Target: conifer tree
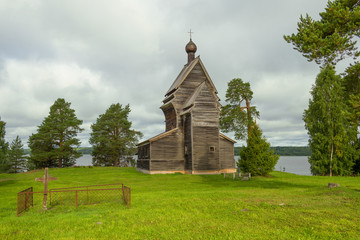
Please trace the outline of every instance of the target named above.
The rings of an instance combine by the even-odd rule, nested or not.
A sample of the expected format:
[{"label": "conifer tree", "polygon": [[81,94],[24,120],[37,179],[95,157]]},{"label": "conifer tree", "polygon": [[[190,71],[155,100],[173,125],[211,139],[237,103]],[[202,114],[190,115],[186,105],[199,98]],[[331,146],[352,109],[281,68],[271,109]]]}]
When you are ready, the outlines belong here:
[{"label": "conifer tree", "polygon": [[251,126],[247,140],[247,146],[242,149],[240,153],[240,159],[238,163],[239,168],[243,172],[248,172],[253,175],[257,175],[264,176],[268,174],[273,171],[276,164],[280,156],[274,154],[273,150],[270,150],[270,145],[262,135],[262,131],[255,122]]},{"label": "conifer tree", "polygon": [[8,144],[5,140],[5,132],[6,134],[5,127],[6,123],[0,119],[0,173],[3,172],[7,172],[9,168],[9,164],[7,158]]},{"label": "conifer tree", "polygon": [[[227,104],[221,109],[220,120],[220,127],[224,132],[235,131],[235,139],[239,140],[247,138],[247,147],[244,147],[240,153],[241,158],[237,164],[242,172],[249,172],[254,175],[265,175],[272,171],[277,162],[279,155],[274,155],[274,151],[270,151],[270,145],[262,135],[262,132],[258,125],[254,122],[254,118],[259,117],[259,113],[254,106],[251,106],[251,102],[253,93],[250,87],[250,83],[246,82],[239,78],[233,79],[228,83],[228,88],[226,94],[226,100]],[[245,102],[244,107],[241,103]]]},{"label": "conifer tree", "polygon": [[253,118],[259,118],[259,113],[254,106],[251,106],[251,102],[253,93],[250,87],[250,82],[243,82],[242,78],[237,78],[231,80],[228,84],[225,101],[228,103],[222,107],[220,117],[220,127],[222,131],[227,132],[231,131],[235,133],[235,139],[239,140],[241,139],[245,139],[247,135],[253,120]]},{"label": "conifer tree", "polygon": [[347,175],[351,174],[355,159],[357,158],[358,154],[354,146],[356,143],[356,129],[350,123],[347,117],[349,112],[349,107],[345,101],[341,78],[338,74],[337,76],[333,66],[329,65],[322,69],[320,73],[317,77],[316,82],[311,91],[312,99],[310,99],[308,108],[304,113],[303,118],[305,122],[305,126],[309,135],[309,145],[312,153],[309,159],[312,174],[317,175]]},{"label": "conifer tree", "polygon": [[22,171],[25,167],[26,163],[25,152],[23,148],[23,145],[18,135],[16,138],[16,139],[13,140],[10,146],[10,148],[8,152],[8,160],[10,165],[10,169],[9,172],[12,173],[18,173]]},{"label": "conifer tree", "polygon": [[360,27],[360,20],[359,16],[360,12],[360,5],[358,0],[334,0],[328,2],[324,12],[320,12],[320,20],[315,20],[307,14],[305,17],[301,16],[298,24],[297,33],[286,36],[283,37],[288,43],[292,43],[294,45],[294,49],[302,53],[302,55],[308,59],[308,61],[313,61],[324,66],[331,64],[333,65],[347,57],[353,57],[355,60],[360,54],[357,47],[357,42],[355,39],[359,37]]},{"label": "conifer tree", "polygon": [[93,156],[93,165],[118,166],[133,166],[136,161],[132,158],[136,151],[136,144],[142,135],[140,132],[131,129],[132,122],[127,119],[130,112],[130,108],[128,104],[123,108],[121,104],[117,103],[118,104],[112,104],[106,112],[97,118],[96,123],[92,124],[91,129],[92,129],[91,136],[89,141],[93,148],[92,156]]},{"label": "conifer tree", "polygon": [[72,166],[77,158],[83,155],[75,150],[80,146],[80,141],[76,138],[77,134],[83,130],[80,126],[83,122],[77,118],[74,110],[70,108],[71,103],[67,102],[63,99],[59,97],[50,108],[49,114],[38,128],[38,132],[29,137],[29,146],[31,151],[30,158],[37,168],[48,167],[65,167]]}]

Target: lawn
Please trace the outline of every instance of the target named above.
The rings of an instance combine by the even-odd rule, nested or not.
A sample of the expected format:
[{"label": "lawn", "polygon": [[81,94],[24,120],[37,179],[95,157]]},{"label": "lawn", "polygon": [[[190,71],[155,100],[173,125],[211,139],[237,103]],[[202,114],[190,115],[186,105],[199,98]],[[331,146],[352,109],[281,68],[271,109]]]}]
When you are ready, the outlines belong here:
[{"label": "lawn", "polygon": [[[360,239],[360,177],[324,177],[302,176],[279,172],[272,172],[270,177],[254,177],[249,181],[234,181],[230,178],[225,179],[220,175],[185,175],[179,174],[157,175],[146,175],[138,172],[133,168],[93,167],[95,168],[79,168],[49,169],[49,174],[59,179],[49,183],[49,188],[80,186],[122,182],[131,188],[132,200],[130,209],[123,205],[103,205],[81,206],[77,209],[71,207],[47,212],[30,211],[18,217],[16,215],[16,193],[33,185],[35,191],[40,191],[44,188],[42,183],[33,180],[43,175],[43,171],[18,174],[0,174],[0,239]],[[328,182],[340,183],[340,187],[327,189]]]}]

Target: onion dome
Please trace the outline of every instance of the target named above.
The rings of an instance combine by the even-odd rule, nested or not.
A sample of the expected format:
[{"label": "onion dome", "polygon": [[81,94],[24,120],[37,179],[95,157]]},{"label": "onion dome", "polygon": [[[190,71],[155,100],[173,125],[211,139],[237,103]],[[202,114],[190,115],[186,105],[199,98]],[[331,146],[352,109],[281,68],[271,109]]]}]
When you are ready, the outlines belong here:
[{"label": "onion dome", "polygon": [[188,64],[191,62],[195,59],[195,53],[197,50],[197,46],[192,41],[190,37],[190,40],[188,44],[186,45],[185,49],[187,53],[188,57],[188,61],[187,65]]},{"label": "onion dome", "polygon": [[187,53],[191,53],[189,52],[195,53],[197,51],[197,47],[194,42],[190,39],[189,43],[186,45],[185,49]]}]

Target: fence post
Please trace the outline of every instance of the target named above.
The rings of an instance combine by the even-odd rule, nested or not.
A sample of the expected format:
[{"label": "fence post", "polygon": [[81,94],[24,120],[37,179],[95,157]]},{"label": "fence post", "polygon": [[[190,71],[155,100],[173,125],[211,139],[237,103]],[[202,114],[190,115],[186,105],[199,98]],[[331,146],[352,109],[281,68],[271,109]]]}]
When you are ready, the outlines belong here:
[{"label": "fence post", "polygon": [[17,195],[17,216],[19,216],[19,192]]},{"label": "fence post", "polygon": [[89,204],[89,188],[87,186],[87,204]]},{"label": "fence post", "polygon": [[49,191],[50,203],[51,206],[51,199],[52,201],[51,196],[51,188]]},{"label": "fence post", "polygon": [[125,203],[125,197],[124,188],[124,184],[122,182],[122,189],[123,199]]},{"label": "fence post", "polygon": [[129,200],[128,198],[129,202],[129,206],[128,204],[129,208],[131,208],[131,188],[129,188],[128,196]]},{"label": "fence post", "polygon": [[31,198],[31,205],[33,208],[33,187],[30,187],[31,196],[30,194]]}]

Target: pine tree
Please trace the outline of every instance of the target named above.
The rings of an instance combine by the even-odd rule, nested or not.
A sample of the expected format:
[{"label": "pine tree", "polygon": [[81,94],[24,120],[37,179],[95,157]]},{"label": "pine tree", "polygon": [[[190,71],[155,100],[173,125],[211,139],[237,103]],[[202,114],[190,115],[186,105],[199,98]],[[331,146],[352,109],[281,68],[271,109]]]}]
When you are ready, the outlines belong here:
[{"label": "pine tree", "polygon": [[[277,162],[279,156],[270,151],[270,144],[266,142],[266,139],[262,137],[262,131],[254,122],[254,118],[259,118],[259,113],[254,106],[251,106],[251,102],[253,93],[250,87],[250,83],[246,82],[239,78],[236,79],[232,79],[228,84],[228,88],[226,94],[226,100],[227,104],[221,109],[220,120],[220,127],[224,132],[235,131],[235,139],[239,140],[247,138],[247,147],[244,147],[240,153],[241,160],[240,158],[238,165],[242,172],[249,172],[254,175],[265,175],[272,171]],[[244,106],[241,105],[245,102]]]},{"label": "pine tree", "polygon": [[77,158],[83,155],[77,152],[76,148],[80,146],[80,141],[76,138],[77,134],[83,130],[80,126],[83,122],[77,118],[74,110],[70,108],[71,103],[67,102],[63,99],[59,97],[50,108],[49,114],[38,128],[38,132],[29,137],[29,146],[31,151],[30,158],[37,168],[48,167],[65,167],[72,166]]},{"label": "pine tree", "polygon": [[18,135],[16,138],[16,139],[13,140],[10,146],[10,148],[8,152],[8,160],[10,165],[10,169],[9,172],[12,173],[17,173],[22,172],[25,167],[26,163],[25,152],[23,148],[23,145]]},{"label": "pine tree", "polygon": [[92,130],[89,142],[93,147],[92,157],[93,156],[93,165],[118,166],[130,166],[134,165],[134,159],[131,157],[137,152],[136,144],[138,140],[142,135],[141,133],[130,128],[132,124],[128,119],[128,116],[130,112],[130,108],[128,104],[123,108],[121,104],[117,103],[118,104],[113,104],[106,110],[105,114],[100,115],[95,123],[91,127]]},{"label": "pine tree", "polygon": [[270,145],[262,135],[262,131],[255,122],[251,126],[247,140],[247,147],[244,146],[240,153],[240,159],[238,163],[238,166],[242,172],[248,172],[255,176],[256,175],[264,176],[268,174],[273,171],[276,164],[280,156],[274,154],[273,150],[270,150]]},{"label": "pine tree", "polygon": [[307,13],[305,17],[301,16],[297,26],[298,33],[283,37],[287,42],[294,44],[294,49],[302,53],[302,55],[308,59],[308,61],[313,61],[324,66],[328,64],[335,64],[347,57],[352,57],[355,59],[360,56],[360,52],[358,51],[356,38],[359,38],[360,22],[359,16],[360,12],[359,0],[329,0],[324,12],[319,13],[321,19],[317,20],[312,19]]},{"label": "pine tree", "polygon": [[341,78],[338,74],[337,76],[333,66],[329,65],[322,69],[320,73],[317,77],[316,82],[311,91],[312,98],[309,102],[309,107],[304,113],[303,118],[305,122],[305,126],[309,135],[309,145],[312,153],[309,159],[312,174],[317,175],[348,175],[352,173],[352,168],[357,157],[357,152],[354,146],[356,142],[356,128],[351,125],[347,117],[349,115],[348,106],[345,101]]},{"label": "pine tree", "polygon": [[[243,82],[243,80],[239,78],[231,80],[228,84],[225,101],[228,103],[222,107],[220,117],[220,127],[222,131],[227,132],[233,131],[235,134],[235,139],[239,140],[241,139],[245,139],[247,135],[250,128],[248,127],[252,124],[253,118],[259,118],[259,113],[254,106],[250,106],[253,95],[249,82]],[[245,102],[245,106],[241,105]]]},{"label": "pine tree", "polygon": [[5,127],[6,123],[0,119],[0,173],[3,172],[7,172],[9,169],[9,164],[7,158],[8,147],[8,143],[5,140],[5,132],[6,134]]}]

